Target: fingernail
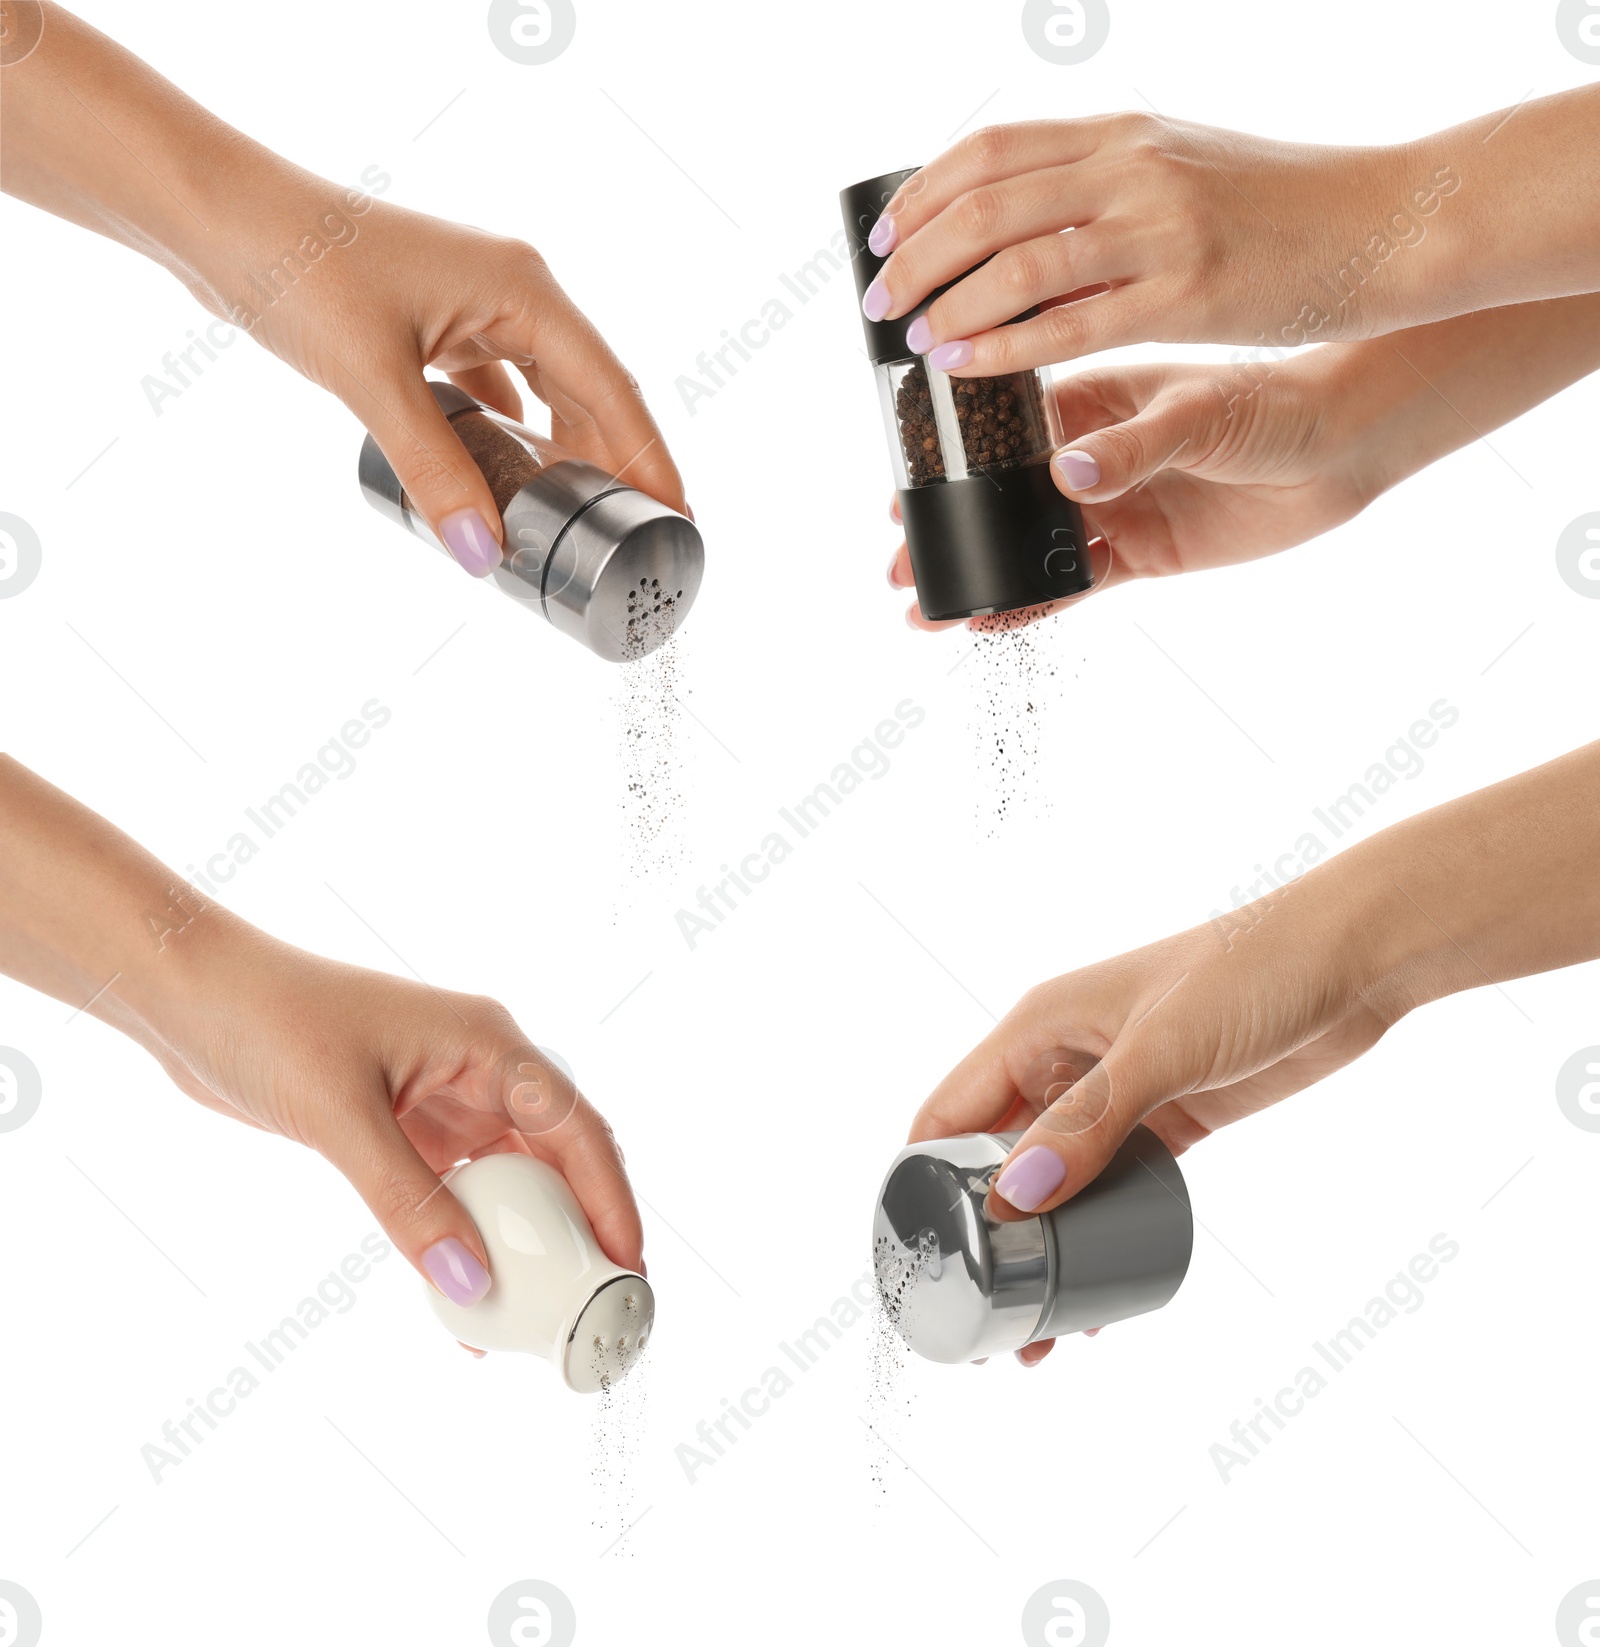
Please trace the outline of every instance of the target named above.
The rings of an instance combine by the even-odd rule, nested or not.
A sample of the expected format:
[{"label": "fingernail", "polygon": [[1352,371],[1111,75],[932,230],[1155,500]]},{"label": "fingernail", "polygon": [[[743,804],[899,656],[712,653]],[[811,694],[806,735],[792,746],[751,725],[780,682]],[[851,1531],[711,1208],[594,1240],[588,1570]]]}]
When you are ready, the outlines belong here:
[{"label": "fingernail", "polygon": [[899,588],[896,578],[896,572],[899,560],[898,550],[891,559],[887,571],[887,580],[892,588]]},{"label": "fingernail", "polygon": [[909,325],[906,332],[906,345],[914,353],[920,355],[928,353],[935,345],[930,325],[925,315],[918,315]]},{"label": "fingernail", "polygon": [[478,1302],[487,1292],[490,1284],[489,1274],[480,1261],[457,1238],[449,1237],[438,1241],[423,1252],[421,1260],[423,1269],[444,1297],[458,1306],[470,1306]]},{"label": "fingernail", "polygon": [[898,231],[893,218],[884,213],[878,220],[870,232],[868,238],[869,249],[878,257],[885,257],[892,251],[898,240]]},{"label": "fingernail", "polygon": [[914,604],[906,610],[905,619],[907,626],[919,633],[925,632],[918,621],[920,610],[918,605]]},{"label": "fingernail", "polygon": [[1083,1335],[1091,1338],[1099,1334],[1104,1328],[1097,1327],[1092,1329],[1085,1329]]},{"label": "fingernail", "polygon": [[684,512],[687,518],[694,522],[696,521],[695,513],[689,505],[685,503]]},{"label": "fingernail", "polygon": [[1014,1159],[995,1183],[995,1191],[1019,1211],[1031,1212],[1058,1189],[1065,1177],[1065,1163],[1061,1156],[1046,1146],[1033,1146]]},{"label": "fingernail", "polygon": [[1028,1358],[1023,1350],[1014,1351],[1015,1357],[1019,1364],[1026,1368],[1031,1368],[1037,1365],[1042,1358]]},{"label": "fingernail", "polygon": [[1084,452],[1068,450],[1055,455],[1054,463],[1069,488],[1075,491],[1086,491],[1100,484],[1101,472],[1098,463],[1092,456]]},{"label": "fingernail", "polygon": [[962,339],[941,344],[929,350],[926,357],[929,365],[938,371],[949,371],[963,367],[972,360],[975,346],[968,340]]},{"label": "fingernail", "polygon": [[880,274],[869,286],[862,300],[862,309],[867,319],[874,322],[882,321],[887,314],[891,303],[889,291]]},{"label": "fingernail", "polygon": [[641,1254],[638,1270],[640,1276],[648,1279],[648,1270],[643,1256]]},{"label": "fingernail", "polygon": [[986,1364],[989,1358],[985,1357],[975,1359],[969,1364],[979,1366]]},{"label": "fingernail", "polygon": [[439,522],[440,535],[447,549],[460,566],[472,576],[481,578],[492,572],[501,563],[501,551],[483,518],[475,509],[468,507],[452,512]]}]

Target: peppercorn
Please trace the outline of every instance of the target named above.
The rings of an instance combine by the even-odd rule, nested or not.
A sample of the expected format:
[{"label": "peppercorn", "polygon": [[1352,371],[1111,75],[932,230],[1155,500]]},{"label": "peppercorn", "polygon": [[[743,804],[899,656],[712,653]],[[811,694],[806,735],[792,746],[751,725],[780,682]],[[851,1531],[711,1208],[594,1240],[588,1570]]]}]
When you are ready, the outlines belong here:
[{"label": "peppercorn", "polygon": [[[995,378],[949,379],[956,421],[959,427],[968,471],[1010,467],[1047,458],[1051,444],[1042,386],[1036,373],[1025,372]],[[911,486],[920,486],[946,478],[945,456],[935,418],[927,369],[920,359],[906,371],[896,392],[896,411]]]}]

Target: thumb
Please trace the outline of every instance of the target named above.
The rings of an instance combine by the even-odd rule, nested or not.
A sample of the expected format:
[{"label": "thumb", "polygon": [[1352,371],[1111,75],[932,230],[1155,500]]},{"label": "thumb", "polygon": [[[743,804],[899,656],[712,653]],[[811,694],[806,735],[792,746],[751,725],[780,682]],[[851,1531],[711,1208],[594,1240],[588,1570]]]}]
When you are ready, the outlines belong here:
[{"label": "thumb", "polygon": [[373,387],[354,381],[344,401],[366,426],[396,474],[410,502],[457,563],[473,577],[485,577],[500,565],[503,527],[487,481],[441,411],[423,375],[419,372],[373,380]]},{"label": "thumb", "polygon": [[395,1118],[388,1101],[380,1095],[350,1107],[337,1134],[320,1145],[321,1152],[344,1175],[371,1210],[394,1245],[443,1297],[465,1307],[479,1302],[490,1286],[486,1249],[471,1218],[432,1168],[421,1158]]},{"label": "thumb", "polygon": [[[1146,1037],[1136,1037],[1131,1047],[1121,1037],[1102,1060],[1079,1075],[1064,1061],[1053,1066],[1067,1073],[1050,1087],[1054,1099],[1024,1132],[998,1173],[988,1199],[990,1212],[1003,1220],[1052,1210],[1093,1182],[1142,1118],[1190,1085],[1187,1076]],[[1059,1055],[1081,1070],[1082,1056],[1066,1053]]]},{"label": "thumb", "polygon": [[1169,395],[1160,397],[1125,420],[1094,431],[1074,441],[1052,459],[1052,473],[1060,490],[1082,504],[1114,500],[1168,468],[1189,468],[1201,463],[1216,446],[1220,405],[1215,397]]}]

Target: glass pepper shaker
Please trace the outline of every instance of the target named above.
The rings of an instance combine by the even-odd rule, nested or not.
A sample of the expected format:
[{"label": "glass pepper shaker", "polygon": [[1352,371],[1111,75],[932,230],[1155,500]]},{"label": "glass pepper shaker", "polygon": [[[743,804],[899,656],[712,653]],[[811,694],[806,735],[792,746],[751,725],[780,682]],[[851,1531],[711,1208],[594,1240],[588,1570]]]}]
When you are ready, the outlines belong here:
[{"label": "glass pepper shaker", "polygon": [[[704,544],[696,526],[684,516],[481,403],[454,385],[431,380],[428,387],[487,481],[504,526],[504,558],[491,577],[501,591],[608,661],[630,661],[651,653],[677,631],[699,591],[704,565]],[[446,553],[424,519],[415,511],[392,466],[369,434],[360,449],[359,482],[368,501],[383,514]]]}]

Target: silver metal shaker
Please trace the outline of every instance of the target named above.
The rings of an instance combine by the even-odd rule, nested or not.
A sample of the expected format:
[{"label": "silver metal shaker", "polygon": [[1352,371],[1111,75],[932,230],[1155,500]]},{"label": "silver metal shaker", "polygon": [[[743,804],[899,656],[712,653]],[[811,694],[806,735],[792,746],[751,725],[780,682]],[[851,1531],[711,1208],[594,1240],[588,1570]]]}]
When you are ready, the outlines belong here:
[{"label": "silver metal shaker", "polygon": [[971,1134],[908,1146],[894,1159],[880,1192],[874,1220],[874,1271],[884,1308],[912,1351],[935,1362],[960,1363],[1125,1319],[1163,1306],[1174,1297],[1186,1274],[1193,1246],[1193,1221],[1187,1189],[1175,1159],[1154,1133],[1137,1126],[1094,1182],[1050,1213],[1014,1222],[995,1222],[983,1209],[990,1184],[1021,1133]]},{"label": "silver metal shaker", "polygon": [[[610,662],[627,661],[648,655],[676,632],[698,593],[704,569],[704,544],[695,525],[684,516],[482,404],[455,385],[430,380],[433,396],[488,480],[504,525],[504,559],[491,576],[500,590]],[[368,502],[389,518],[446,553],[424,519],[416,513],[391,465],[369,434],[361,447],[358,479]]]}]

